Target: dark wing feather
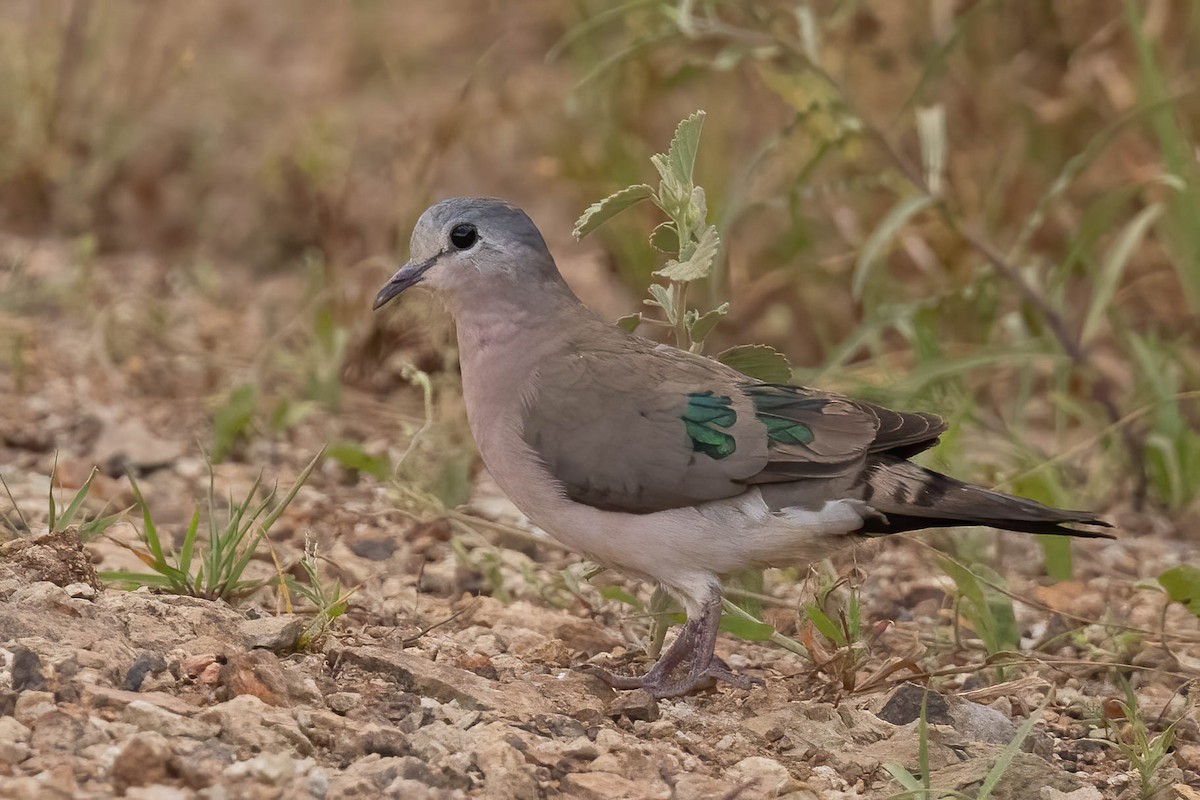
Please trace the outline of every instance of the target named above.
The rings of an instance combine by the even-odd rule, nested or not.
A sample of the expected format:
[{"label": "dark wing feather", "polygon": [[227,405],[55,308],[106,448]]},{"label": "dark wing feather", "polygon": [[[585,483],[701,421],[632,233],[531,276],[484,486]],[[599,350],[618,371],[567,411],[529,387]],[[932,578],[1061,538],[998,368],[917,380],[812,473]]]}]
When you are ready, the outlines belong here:
[{"label": "dark wing feather", "polygon": [[934,446],[947,428],[945,421],[937,415],[925,412],[897,412],[866,401],[851,401],[860,409],[875,416],[878,422],[878,430],[869,452],[874,454],[887,453],[903,458],[908,458]]},{"label": "dark wing feather", "polygon": [[581,332],[579,338],[564,340],[562,350],[545,360],[528,394],[520,433],[571,499],[600,508],[645,513],[736,496],[752,485],[812,479],[851,478],[861,471],[868,455],[875,453],[914,452],[932,445],[946,426],[932,414],[907,414],[802,387],[758,383],[716,361],[605,328]]},{"label": "dark wing feather", "polygon": [[747,384],[741,388],[753,400],[759,420],[768,428],[769,446],[768,463],[762,472],[750,479],[750,483],[780,482],[806,478],[826,478],[839,476],[861,467],[865,455],[885,452],[911,454],[932,446],[946,427],[940,418],[932,414],[896,412],[873,404],[801,387],[778,384]]}]

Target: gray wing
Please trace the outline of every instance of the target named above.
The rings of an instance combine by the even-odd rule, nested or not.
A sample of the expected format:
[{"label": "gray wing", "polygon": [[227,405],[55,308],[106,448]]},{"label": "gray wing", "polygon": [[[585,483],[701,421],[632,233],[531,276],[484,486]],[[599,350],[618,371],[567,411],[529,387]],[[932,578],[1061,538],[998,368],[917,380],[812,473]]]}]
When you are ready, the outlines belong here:
[{"label": "gray wing", "polygon": [[844,476],[861,470],[867,454],[930,446],[945,426],[933,415],[903,414],[831,394],[796,387],[757,383],[715,361],[620,333],[567,349],[544,364],[537,375],[522,418],[522,436],[573,500],[604,509],[644,513],[736,496],[753,484]]}]

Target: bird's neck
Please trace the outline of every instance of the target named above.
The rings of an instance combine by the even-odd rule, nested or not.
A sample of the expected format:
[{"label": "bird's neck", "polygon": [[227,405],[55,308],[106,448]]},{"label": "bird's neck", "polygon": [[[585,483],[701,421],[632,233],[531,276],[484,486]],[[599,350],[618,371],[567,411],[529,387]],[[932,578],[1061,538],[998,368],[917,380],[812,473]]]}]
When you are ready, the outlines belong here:
[{"label": "bird's neck", "polygon": [[566,337],[583,325],[597,325],[597,317],[563,284],[548,291],[530,293],[515,301],[500,294],[471,298],[469,306],[451,307],[456,323],[464,393],[469,418],[477,439],[485,430],[494,429],[498,419],[519,416],[523,396],[531,390],[535,374],[542,364],[563,349]]}]

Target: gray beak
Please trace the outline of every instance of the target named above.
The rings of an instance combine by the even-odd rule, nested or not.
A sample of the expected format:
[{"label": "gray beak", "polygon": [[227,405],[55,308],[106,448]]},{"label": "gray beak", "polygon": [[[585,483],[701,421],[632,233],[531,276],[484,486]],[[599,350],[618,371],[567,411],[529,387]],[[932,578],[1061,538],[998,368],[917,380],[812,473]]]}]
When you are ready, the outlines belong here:
[{"label": "gray beak", "polygon": [[408,288],[420,282],[424,273],[434,265],[436,258],[419,263],[408,263],[394,274],[385,286],[379,291],[372,308],[377,311]]}]

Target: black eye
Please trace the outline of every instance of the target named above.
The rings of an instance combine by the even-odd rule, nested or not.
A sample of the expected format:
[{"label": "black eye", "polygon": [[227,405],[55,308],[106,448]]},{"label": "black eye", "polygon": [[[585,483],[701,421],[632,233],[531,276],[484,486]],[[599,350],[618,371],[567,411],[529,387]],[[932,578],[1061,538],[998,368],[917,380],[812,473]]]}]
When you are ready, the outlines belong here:
[{"label": "black eye", "polygon": [[462,250],[472,247],[478,241],[478,233],[475,225],[465,224],[459,224],[454,227],[450,234],[450,241],[455,248]]}]

